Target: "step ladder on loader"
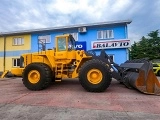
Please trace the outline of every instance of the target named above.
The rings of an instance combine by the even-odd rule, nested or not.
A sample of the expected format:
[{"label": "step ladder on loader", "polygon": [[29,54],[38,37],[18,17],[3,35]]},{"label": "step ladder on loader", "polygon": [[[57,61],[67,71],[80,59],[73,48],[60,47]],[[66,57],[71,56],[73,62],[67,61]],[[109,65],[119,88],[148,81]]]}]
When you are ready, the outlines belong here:
[{"label": "step ladder on loader", "polygon": [[61,81],[61,79],[63,78],[62,74],[63,76],[63,72],[68,72],[66,68],[65,70],[66,66],[66,64],[65,64],[61,62],[60,62],[56,64],[55,71],[55,78],[56,76],[55,81]]}]

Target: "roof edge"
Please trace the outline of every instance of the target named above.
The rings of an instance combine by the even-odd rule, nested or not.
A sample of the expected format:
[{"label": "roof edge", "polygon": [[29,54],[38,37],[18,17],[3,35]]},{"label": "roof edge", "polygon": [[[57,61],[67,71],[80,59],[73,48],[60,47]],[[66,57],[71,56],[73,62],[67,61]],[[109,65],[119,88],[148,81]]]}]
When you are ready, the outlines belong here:
[{"label": "roof edge", "polygon": [[67,26],[60,26],[48,28],[33,29],[27,30],[12,31],[10,32],[2,32],[1,31],[0,36],[4,36],[16,34],[26,34],[38,32],[44,31],[59,30],[63,29],[72,28],[85,27],[83,26],[87,27],[92,26],[104,25],[108,25],[123,24],[129,24],[133,21],[131,20],[118,20],[120,21],[115,21],[101,22],[92,23],[86,24],[69,25]]}]

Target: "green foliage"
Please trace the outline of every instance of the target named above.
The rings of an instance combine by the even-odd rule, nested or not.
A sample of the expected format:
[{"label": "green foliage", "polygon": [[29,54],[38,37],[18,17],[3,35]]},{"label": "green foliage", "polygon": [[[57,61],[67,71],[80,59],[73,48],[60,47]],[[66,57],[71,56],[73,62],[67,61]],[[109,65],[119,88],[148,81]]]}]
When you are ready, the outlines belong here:
[{"label": "green foliage", "polygon": [[145,58],[149,58],[149,60],[158,59],[160,59],[160,37],[157,35],[159,35],[159,31],[157,29],[156,31],[152,31],[149,33],[147,38],[143,36],[139,42],[133,42],[135,43],[131,46],[130,55],[130,59],[136,59]]}]

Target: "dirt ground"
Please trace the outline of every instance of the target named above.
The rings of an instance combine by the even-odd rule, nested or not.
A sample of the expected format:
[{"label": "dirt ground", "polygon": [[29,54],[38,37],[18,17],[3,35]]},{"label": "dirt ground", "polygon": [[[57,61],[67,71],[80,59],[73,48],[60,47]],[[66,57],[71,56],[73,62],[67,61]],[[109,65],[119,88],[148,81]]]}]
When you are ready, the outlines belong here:
[{"label": "dirt ground", "polygon": [[5,78],[0,80],[0,120],[9,120],[20,119],[18,120],[26,119],[35,120],[33,119],[44,120],[82,120],[80,119],[87,120],[139,120],[143,119],[150,120],[160,120],[160,96],[150,95],[143,94],[136,90],[127,88],[122,84],[117,81],[113,80],[109,88],[105,92],[99,93],[91,93],[84,90],[79,83],[78,79],[72,80],[68,79],[61,82],[58,82],[52,85],[48,88],[44,90],[40,91],[31,91],[24,87],[22,83],[21,78]]}]

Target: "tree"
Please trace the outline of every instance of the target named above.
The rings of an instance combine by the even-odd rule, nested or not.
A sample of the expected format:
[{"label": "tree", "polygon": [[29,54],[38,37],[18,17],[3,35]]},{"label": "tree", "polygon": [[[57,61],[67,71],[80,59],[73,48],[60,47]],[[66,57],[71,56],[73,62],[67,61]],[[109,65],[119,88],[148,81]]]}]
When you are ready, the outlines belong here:
[{"label": "tree", "polygon": [[149,58],[151,60],[156,59],[160,59],[160,37],[157,35],[159,35],[159,31],[157,29],[156,31],[152,31],[149,33],[147,38],[143,36],[140,40],[139,42],[133,42],[135,43],[131,46],[130,55],[130,59],[136,59],[145,58]]}]

